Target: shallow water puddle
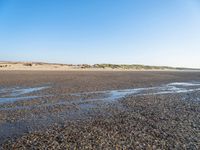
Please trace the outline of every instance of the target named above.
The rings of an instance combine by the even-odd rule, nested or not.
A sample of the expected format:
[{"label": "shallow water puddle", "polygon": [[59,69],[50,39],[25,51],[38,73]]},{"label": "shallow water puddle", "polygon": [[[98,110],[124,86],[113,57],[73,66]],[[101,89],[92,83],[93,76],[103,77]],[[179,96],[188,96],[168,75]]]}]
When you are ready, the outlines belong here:
[{"label": "shallow water puddle", "polygon": [[[200,83],[198,82],[175,82],[167,84],[161,86],[142,88],[137,88],[129,89],[117,90],[99,91],[82,93],[82,95],[101,94],[105,93],[103,94],[107,95],[103,98],[99,99],[89,99],[84,101],[88,101],[103,100],[109,102],[114,101],[129,95],[141,96],[142,95],[150,95],[167,94],[184,93],[198,91],[200,91]],[[79,95],[81,96],[80,92]]]},{"label": "shallow water puddle", "polygon": [[31,88],[26,88],[20,89],[16,89],[12,91],[11,96],[18,96],[31,93],[34,92],[40,91],[49,87],[33,87]]},{"label": "shallow water puddle", "polygon": [[7,97],[9,98],[6,97],[0,98],[0,103],[8,103],[20,100],[28,100],[36,98],[38,98],[38,96],[29,96],[25,97]]},{"label": "shallow water puddle", "polygon": [[[141,88],[137,88],[117,90],[97,91],[93,92],[73,93],[64,93],[60,95],[68,95],[76,97],[74,100],[70,100],[61,98],[58,101],[50,103],[50,102],[38,105],[33,104],[29,105],[11,105],[12,107],[8,106],[13,102],[23,100],[30,100],[40,98],[49,98],[53,95],[46,95],[38,96],[36,92],[41,91],[47,88],[50,88],[50,86],[45,86],[26,88],[0,88],[0,111],[9,114],[12,110],[15,115],[15,110],[28,110],[35,112],[42,110],[46,113],[42,114],[32,114],[26,118],[12,122],[0,123],[0,142],[9,137],[20,135],[24,133],[44,128],[54,123],[64,122],[68,120],[82,119],[103,113],[109,116],[109,110],[107,113],[106,109],[101,108],[109,108],[110,105],[120,109],[125,109],[116,101],[127,96],[131,95],[135,96],[146,95],[156,95],[182,93],[188,93],[183,96],[183,100],[196,101],[200,101],[200,98],[194,93],[192,93],[193,97],[190,96],[190,92],[200,91],[200,82],[172,82],[174,83],[164,84],[160,86]],[[59,112],[50,111],[54,109],[54,108],[60,110]],[[31,93],[31,96],[25,95]],[[60,105],[62,107],[56,107]]]},{"label": "shallow water puddle", "polygon": [[[74,96],[78,99],[72,101],[72,102],[77,104],[82,102],[101,101],[110,102],[115,101],[129,95],[133,95],[137,96],[144,95],[151,95],[166,94],[185,93],[189,92],[200,91],[200,82],[174,82],[172,83],[171,83],[159,86],[142,88],[125,89],[115,90],[100,91],[90,92],[77,93],[61,94],[64,95],[69,95]],[[25,96],[23,95],[27,94],[40,91],[51,87],[47,86],[40,86],[40,87],[20,88],[15,88],[5,89],[0,89],[0,103],[6,103],[13,102],[21,100],[30,100],[36,98],[44,97],[48,97],[50,95],[45,95],[39,96],[35,95],[29,96]],[[65,100],[61,102],[64,103],[69,103],[69,100]],[[58,104],[61,103],[59,102],[52,105]],[[95,97],[93,98],[87,98],[88,97]],[[87,97],[86,98],[82,98],[85,97]]]},{"label": "shallow water puddle", "polygon": [[200,83],[196,82],[172,82],[174,83],[169,83],[168,86],[185,86],[183,87],[192,86],[200,86]]},{"label": "shallow water puddle", "polygon": [[21,88],[17,87],[15,88],[1,88],[0,91],[0,103],[5,103],[12,102],[20,100],[24,100],[28,99],[27,100],[40,97],[42,96],[35,96],[37,95],[29,96],[24,96],[25,94],[29,94],[35,92],[36,92],[49,88],[48,86],[44,86],[42,87],[35,87]]}]

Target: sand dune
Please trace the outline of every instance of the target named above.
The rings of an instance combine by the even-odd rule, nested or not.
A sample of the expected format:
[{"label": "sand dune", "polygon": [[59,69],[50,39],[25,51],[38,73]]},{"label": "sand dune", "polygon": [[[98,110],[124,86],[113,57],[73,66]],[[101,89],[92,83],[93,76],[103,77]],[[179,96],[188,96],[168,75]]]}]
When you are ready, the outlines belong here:
[{"label": "sand dune", "polygon": [[5,70],[3,71],[10,70],[36,70],[43,71],[41,70],[48,71],[74,71],[78,70],[79,71],[83,70],[92,71],[115,71],[113,70],[120,71],[136,71],[155,70],[164,70],[162,71],[168,70],[166,71],[173,70],[177,70],[177,68],[167,67],[150,66],[138,65],[123,65],[105,64],[99,64],[93,65],[81,64],[77,65],[67,64],[46,63],[36,62],[0,62],[0,70]]}]

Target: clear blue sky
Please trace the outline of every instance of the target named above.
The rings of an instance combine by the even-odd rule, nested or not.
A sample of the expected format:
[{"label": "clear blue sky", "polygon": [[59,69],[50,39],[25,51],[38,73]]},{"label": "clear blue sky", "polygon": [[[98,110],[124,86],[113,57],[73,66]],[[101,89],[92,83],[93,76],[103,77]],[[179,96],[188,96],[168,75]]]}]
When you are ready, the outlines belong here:
[{"label": "clear blue sky", "polygon": [[188,67],[200,67],[200,0],[0,0],[0,60],[21,61],[39,61],[65,63],[87,63],[91,64],[98,63],[111,63],[161,65]]}]

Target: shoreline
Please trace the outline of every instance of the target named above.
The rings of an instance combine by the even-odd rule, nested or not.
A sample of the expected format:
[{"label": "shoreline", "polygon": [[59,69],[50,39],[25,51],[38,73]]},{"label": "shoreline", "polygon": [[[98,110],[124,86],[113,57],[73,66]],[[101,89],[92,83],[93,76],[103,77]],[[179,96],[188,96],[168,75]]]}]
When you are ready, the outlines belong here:
[{"label": "shoreline", "polygon": [[16,72],[14,71],[19,72],[17,71],[22,72],[41,72],[39,71],[44,72],[200,72],[200,70],[130,70],[114,69],[70,69],[64,70],[63,68],[63,70],[47,69],[0,69],[0,72]]}]

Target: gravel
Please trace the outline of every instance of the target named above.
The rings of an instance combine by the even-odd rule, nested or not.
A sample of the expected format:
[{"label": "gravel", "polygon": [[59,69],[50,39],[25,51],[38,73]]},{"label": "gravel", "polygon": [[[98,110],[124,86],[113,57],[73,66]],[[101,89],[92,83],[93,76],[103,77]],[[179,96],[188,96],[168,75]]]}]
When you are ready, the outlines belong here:
[{"label": "gravel", "polygon": [[[58,83],[51,89],[45,90],[43,94],[47,94],[57,92],[56,97],[35,99],[31,101],[23,101],[10,104],[0,105],[0,109],[5,108],[5,110],[0,110],[0,131],[6,135],[0,139],[1,149],[54,149],[145,149],[200,149],[200,103],[199,99],[200,95],[200,91],[186,93],[155,95],[146,95],[142,96],[130,95],[110,103],[102,102],[91,102],[73,103],[73,97],[69,96],[58,96],[64,93],[74,91],[80,92],[87,91],[128,88],[134,86],[141,87],[177,81],[196,80],[200,78],[199,73],[158,73],[83,73],[75,73],[73,81],[64,81],[66,75],[70,75],[63,73],[48,73],[48,80],[41,78],[41,73],[34,73],[37,77],[24,73],[26,78],[20,81],[20,84],[32,85],[34,81],[44,82],[51,81]],[[10,75],[6,79],[6,87],[17,84],[21,76],[16,77],[15,80],[9,79],[14,73],[6,73]],[[56,105],[43,106],[60,102],[60,97],[62,100],[66,99],[67,103],[63,103]],[[21,106],[30,107],[30,109],[24,109],[14,110],[12,109]],[[72,99],[72,103],[68,104],[68,98]],[[80,87],[73,87],[79,83],[81,83]],[[83,100],[88,98],[85,94]],[[5,83],[5,81],[0,80],[0,83]],[[59,78],[57,78],[56,74],[59,74]],[[87,96],[91,99],[91,94]],[[123,75],[125,79],[120,78]],[[0,76],[4,77],[0,72]],[[68,82],[70,85],[66,86]]]}]

